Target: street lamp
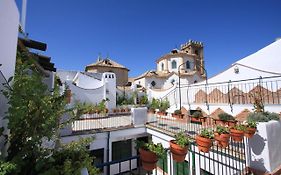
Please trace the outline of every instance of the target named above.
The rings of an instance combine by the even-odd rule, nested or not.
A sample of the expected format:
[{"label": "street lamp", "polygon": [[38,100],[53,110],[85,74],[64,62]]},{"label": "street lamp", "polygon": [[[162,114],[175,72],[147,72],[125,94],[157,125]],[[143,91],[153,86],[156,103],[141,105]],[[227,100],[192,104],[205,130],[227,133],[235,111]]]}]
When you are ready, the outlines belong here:
[{"label": "street lamp", "polygon": [[[188,62],[189,60],[184,62],[178,66],[178,77],[179,93],[179,97],[180,111],[182,107],[181,102],[181,91],[180,76],[180,67]],[[207,87],[208,83],[207,72],[205,68],[204,69],[203,65],[200,64],[199,66],[204,70],[206,77],[206,82],[205,87],[206,97],[205,101],[206,100],[205,102],[207,107],[207,110],[209,110],[209,107],[207,99]],[[193,63],[194,65],[194,62],[190,62]]]}]

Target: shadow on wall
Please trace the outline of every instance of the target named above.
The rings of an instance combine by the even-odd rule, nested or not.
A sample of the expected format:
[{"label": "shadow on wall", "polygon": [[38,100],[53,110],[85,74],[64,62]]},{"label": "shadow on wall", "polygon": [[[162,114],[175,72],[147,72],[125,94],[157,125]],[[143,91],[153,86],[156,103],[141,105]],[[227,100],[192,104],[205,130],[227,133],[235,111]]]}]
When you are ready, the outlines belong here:
[{"label": "shadow on wall", "polygon": [[267,171],[264,165],[264,160],[263,158],[255,159],[255,156],[253,156],[252,157],[251,152],[258,156],[261,155],[265,148],[266,142],[265,144],[266,139],[257,134],[255,135],[254,135],[253,139],[249,139],[249,149],[250,147],[249,151],[248,149],[250,157],[250,161],[249,163],[250,167],[251,167],[260,171],[265,172]]}]

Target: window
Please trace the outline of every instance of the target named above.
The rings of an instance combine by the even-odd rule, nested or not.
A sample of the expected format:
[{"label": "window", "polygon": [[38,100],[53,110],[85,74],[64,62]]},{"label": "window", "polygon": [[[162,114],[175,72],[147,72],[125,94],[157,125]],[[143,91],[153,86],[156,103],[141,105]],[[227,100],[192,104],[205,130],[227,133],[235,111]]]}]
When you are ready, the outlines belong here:
[{"label": "window", "polygon": [[161,66],[161,70],[164,71],[164,63],[162,63]]},{"label": "window", "polygon": [[112,145],[112,161],[128,158],[132,156],[132,146],[131,139],[129,139],[129,140],[113,142]]},{"label": "window", "polygon": [[177,67],[177,63],[174,59],[172,62],[172,69],[176,69]]},{"label": "window", "polygon": [[151,85],[153,88],[156,84],[156,82],[154,81],[153,82],[152,80]]},{"label": "window", "polygon": [[191,65],[190,67],[190,62],[188,60],[186,63],[186,69],[190,69]]},{"label": "window", "polygon": [[197,80],[194,80],[194,84],[197,83]]},{"label": "window", "polygon": [[198,52],[198,50],[195,50],[195,54],[198,55],[199,55]]},{"label": "window", "polygon": [[[103,149],[92,150],[90,151],[90,155],[94,157],[95,157],[93,162],[95,166],[96,165],[104,163],[104,149],[102,148]],[[103,172],[103,167],[102,170]]]},{"label": "window", "polygon": [[172,85],[174,85],[175,81],[175,79],[172,79],[171,82]]}]

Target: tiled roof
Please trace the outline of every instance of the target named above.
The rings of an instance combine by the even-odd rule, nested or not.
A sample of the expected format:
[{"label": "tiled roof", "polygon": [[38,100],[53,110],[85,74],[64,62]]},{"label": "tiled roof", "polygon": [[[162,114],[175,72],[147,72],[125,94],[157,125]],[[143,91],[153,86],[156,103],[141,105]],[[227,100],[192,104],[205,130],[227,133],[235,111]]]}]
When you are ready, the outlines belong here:
[{"label": "tiled roof", "polygon": [[86,66],[86,71],[88,67],[100,67],[98,66],[107,67],[112,67],[125,69],[129,70],[129,69],[122,65],[110,59],[107,58],[105,59],[100,60],[95,63],[90,64]]},{"label": "tiled roof", "polygon": [[[174,74],[178,75],[178,73],[174,72],[165,72],[161,71],[149,70],[151,71],[147,71],[141,75],[135,78],[135,80],[136,80],[146,77],[150,77],[165,78],[172,76]],[[182,73],[181,72],[181,77],[184,76],[188,76],[193,75],[197,72],[195,71],[188,71],[190,72]]]}]

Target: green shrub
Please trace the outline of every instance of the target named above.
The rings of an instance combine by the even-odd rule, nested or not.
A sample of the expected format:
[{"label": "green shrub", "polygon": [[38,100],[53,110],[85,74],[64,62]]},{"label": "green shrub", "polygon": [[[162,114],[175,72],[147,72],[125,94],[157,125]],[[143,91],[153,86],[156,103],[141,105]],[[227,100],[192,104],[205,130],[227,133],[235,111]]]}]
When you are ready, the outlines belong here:
[{"label": "green shrub", "polygon": [[195,111],[192,115],[192,117],[197,118],[203,117],[203,115],[201,111]]},{"label": "green shrub", "polygon": [[176,110],[175,109],[174,114],[179,115],[183,114],[182,113],[181,110]]},{"label": "green shrub", "polygon": [[142,148],[143,149],[148,150],[154,153],[159,157],[164,157],[166,154],[166,152],[164,148],[161,143],[154,144],[154,143],[150,141],[147,143],[146,143],[143,141],[136,140],[135,142],[136,144],[136,149]]},{"label": "green shrub", "polygon": [[257,112],[255,113],[251,113],[248,115],[248,119],[247,119],[248,121],[263,122],[267,122],[271,120],[280,120],[279,115],[279,114],[272,112]]},{"label": "green shrub", "polygon": [[159,109],[160,103],[160,101],[154,98],[153,98],[150,104],[149,105],[149,109],[151,109],[156,110],[154,109]]},{"label": "green shrub", "polygon": [[238,124],[234,126],[233,129],[240,130],[241,131],[245,131],[246,130],[246,126],[242,124]]},{"label": "green shrub", "polygon": [[223,121],[232,121],[236,119],[231,115],[227,113],[222,113],[218,115],[219,119]]},{"label": "green shrub", "polygon": [[218,125],[216,128],[216,132],[219,134],[229,134],[229,128],[227,127]]},{"label": "green shrub", "polygon": [[165,112],[170,106],[169,102],[166,98],[164,101],[163,99],[160,103],[159,109],[161,112]]},{"label": "green shrub", "polygon": [[200,136],[206,138],[213,139],[214,138],[214,134],[213,130],[206,128],[202,129],[202,131],[200,132]]},{"label": "green shrub", "polygon": [[183,132],[179,132],[179,133],[175,135],[175,140],[176,144],[182,147],[186,147],[189,143],[189,139],[185,133]]},{"label": "green shrub", "polygon": [[5,162],[1,160],[0,161],[0,175],[2,175],[13,174],[13,173],[16,169],[16,164],[9,162]]}]

